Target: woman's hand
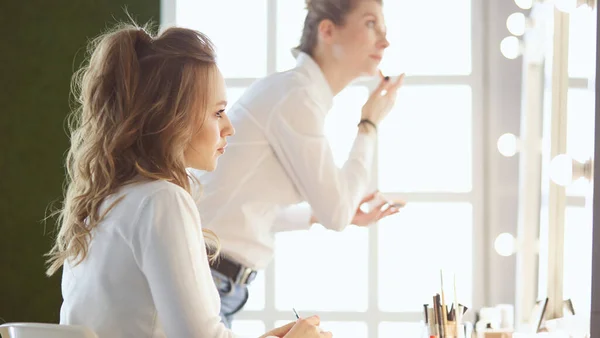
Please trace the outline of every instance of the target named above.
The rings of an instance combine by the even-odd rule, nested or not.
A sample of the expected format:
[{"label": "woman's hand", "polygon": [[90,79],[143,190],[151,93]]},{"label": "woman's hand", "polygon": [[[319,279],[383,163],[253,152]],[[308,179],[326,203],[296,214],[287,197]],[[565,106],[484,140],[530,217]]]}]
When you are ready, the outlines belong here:
[{"label": "woman's hand", "polygon": [[291,329],[296,323],[297,322],[291,322],[285,325],[274,329],[270,331],[259,337],[259,338],[278,337],[284,337]]},{"label": "woman's hand", "polygon": [[283,338],[331,338],[333,333],[329,332],[324,332],[320,330],[319,326],[320,322],[320,318],[316,315],[303,319],[304,318],[299,319],[286,335],[283,336]]},{"label": "woman's hand", "polygon": [[331,338],[332,334],[329,332],[322,332],[319,327],[320,321],[319,316],[314,316],[303,319],[299,319],[295,322],[291,322],[283,326],[270,331],[259,338],[273,337],[284,338]]},{"label": "woman's hand", "polygon": [[373,193],[368,195],[361,201],[353,218],[352,224],[359,226],[368,226],[377,222],[381,219],[397,213],[399,212],[399,209],[403,207],[405,203],[400,201],[396,204],[392,204],[392,202],[383,200],[380,202],[368,212],[361,211],[361,206],[362,204],[371,202],[379,198],[381,194],[377,191]]},{"label": "woman's hand", "polygon": [[367,119],[377,125],[387,116],[394,104],[397,96],[397,91],[400,87],[402,85],[405,74],[401,74],[394,82],[388,76],[384,77],[382,73],[380,72],[381,81],[379,85],[371,94],[368,100],[363,107],[361,119]]}]

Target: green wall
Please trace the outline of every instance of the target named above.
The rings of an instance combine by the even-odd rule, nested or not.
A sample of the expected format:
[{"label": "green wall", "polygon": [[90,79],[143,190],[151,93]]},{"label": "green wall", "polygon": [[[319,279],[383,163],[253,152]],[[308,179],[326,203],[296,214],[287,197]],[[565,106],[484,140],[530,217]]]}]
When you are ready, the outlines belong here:
[{"label": "green wall", "polygon": [[0,323],[18,321],[57,322],[61,303],[60,274],[52,278],[45,277],[44,254],[51,246],[54,223],[49,220],[46,230],[42,220],[50,203],[61,198],[64,175],[63,162],[68,140],[64,127],[65,118],[69,111],[70,78],[76,66],[80,64],[85,53],[86,41],[98,34],[117,20],[125,20],[124,7],[140,24],[150,20],[158,24],[160,0],[72,0],[0,0],[0,253]]}]

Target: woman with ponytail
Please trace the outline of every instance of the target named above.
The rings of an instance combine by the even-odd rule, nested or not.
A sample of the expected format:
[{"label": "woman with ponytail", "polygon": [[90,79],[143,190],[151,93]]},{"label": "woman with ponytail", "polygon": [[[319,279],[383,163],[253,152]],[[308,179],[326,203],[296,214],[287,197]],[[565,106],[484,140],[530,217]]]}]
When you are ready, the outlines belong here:
[{"label": "woman with ponytail", "polygon": [[[214,49],[209,39],[199,32],[180,28],[169,28],[155,38],[143,28],[131,25],[122,25],[94,40],[91,45],[89,59],[74,77],[73,85],[78,107],[71,116],[71,146],[67,158],[67,185],[64,202],[59,215],[60,228],[56,242],[49,255],[48,276],[63,268],[61,323],[86,325],[101,337],[187,337],[218,338],[235,336],[219,319],[220,301],[208,263],[219,251],[219,241],[212,232],[201,228],[200,216],[192,198],[187,168],[211,171],[215,169],[219,156],[225,152],[226,140],[234,130],[225,112],[226,102],[224,80],[216,65]],[[263,336],[292,337],[331,337],[329,333],[319,333],[317,317],[310,317],[271,331]]]},{"label": "woman with ponytail", "polygon": [[[388,202],[372,191],[371,178],[378,129],[395,104],[397,92],[402,84],[403,74],[394,80],[378,71],[385,50],[389,45],[381,0],[306,0],[307,10],[299,46],[295,49],[296,67],[287,71],[272,74],[254,82],[231,108],[232,121],[238,132],[231,140],[231,149],[220,160],[223,165],[217,170],[198,177],[204,192],[198,206],[205,228],[213,230],[222,241],[221,256],[211,266],[222,301],[221,314],[225,323],[230,324],[236,313],[243,308],[248,298],[248,286],[257,274],[271,263],[275,253],[275,232],[305,230],[317,223],[330,230],[341,231],[350,225],[368,226],[400,211],[403,203]],[[342,167],[336,165],[325,131],[325,120],[336,95],[358,78],[365,75],[379,77],[379,84],[362,106],[360,120],[356,120],[354,143]],[[371,211],[364,213],[360,207],[364,203],[372,203]],[[287,265],[286,259],[280,256],[282,264]],[[348,279],[355,278],[349,270]]]}]

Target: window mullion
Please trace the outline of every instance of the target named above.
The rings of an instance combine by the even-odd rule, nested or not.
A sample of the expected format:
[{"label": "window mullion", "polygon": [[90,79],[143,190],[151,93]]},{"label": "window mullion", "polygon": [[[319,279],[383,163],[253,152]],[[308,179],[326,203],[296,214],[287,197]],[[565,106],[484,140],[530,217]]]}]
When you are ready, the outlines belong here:
[{"label": "window mullion", "polygon": [[277,46],[277,0],[268,0],[267,7],[267,61],[267,75],[276,72]]},{"label": "window mullion", "polygon": [[[277,48],[276,43],[277,33],[277,0],[267,0],[267,41],[266,45],[267,51],[266,66],[267,74],[270,74],[276,71],[276,66]],[[275,305],[276,289],[275,274],[276,262],[274,259],[265,272],[265,310],[262,316],[263,320],[268,318],[272,319],[276,318],[277,311]],[[272,329],[276,323],[272,320],[268,321],[265,320],[265,325],[268,330]]]}]

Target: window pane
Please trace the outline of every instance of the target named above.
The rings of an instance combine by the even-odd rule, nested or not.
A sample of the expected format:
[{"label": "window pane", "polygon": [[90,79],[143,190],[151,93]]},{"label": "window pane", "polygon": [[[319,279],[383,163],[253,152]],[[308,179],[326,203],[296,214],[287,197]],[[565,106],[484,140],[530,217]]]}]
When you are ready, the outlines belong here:
[{"label": "window pane", "polygon": [[380,125],[379,152],[379,186],[382,191],[408,192],[415,191],[419,192],[428,191],[466,192],[472,189],[472,133],[471,90],[469,86],[453,85],[439,85],[437,86],[406,86],[399,91],[397,102],[392,111]]},{"label": "window pane", "polygon": [[275,301],[277,309],[289,311],[293,308],[319,311],[367,311],[367,287],[368,271],[367,267],[368,253],[367,229],[351,226],[340,233],[324,229],[320,226],[314,226],[308,231],[299,231],[276,234],[275,261]]},{"label": "window pane", "polygon": [[357,134],[357,124],[360,120],[362,105],[366,102],[369,93],[366,87],[351,86],[345,89],[335,97],[333,106],[326,119],[325,127],[325,131],[332,150],[335,162],[338,167],[342,167],[347,158]]},{"label": "window pane", "polygon": [[[568,89],[567,114],[567,153],[582,163],[594,156],[594,132],[595,110],[595,94],[593,89]],[[584,196],[591,192],[592,186],[586,179],[580,179],[567,187],[566,190],[567,195],[571,195]]]},{"label": "window pane", "polygon": [[379,338],[394,338],[398,337],[409,338],[419,338],[426,337],[426,328],[423,323],[413,322],[381,322],[379,326]]},{"label": "window pane", "polygon": [[596,14],[588,9],[586,5],[582,7],[570,14],[569,40],[568,71],[570,77],[590,78],[594,77],[596,57]]},{"label": "window pane", "polygon": [[232,331],[238,335],[248,337],[258,337],[264,334],[266,331],[264,322],[256,320],[232,320]]},{"label": "window pane", "polygon": [[591,283],[592,261],[592,208],[571,207],[567,207],[565,211],[564,261],[563,276],[563,299],[572,299],[575,313],[584,316],[589,316],[591,308]]},{"label": "window pane", "polygon": [[[177,2],[176,14],[177,18],[177,25],[187,27],[198,30],[207,35],[213,42],[216,48],[218,63],[224,77],[243,78],[261,77],[266,75],[267,23],[266,0],[230,0],[208,1],[181,1]],[[238,28],[230,27],[233,25]]]},{"label": "window pane", "polygon": [[296,63],[294,58],[291,53],[291,49],[299,45],[300,39],[302,32],[304,20],[306,15],[305,0],[277,0],[277,38],[276,42],[277,56],[277,70],[282,71],[290,69],[294,67]]},{"label": "window pane", "polygon": [[235,103],[243,94],[247,88],[243,87],[227,87],[227,95],[228,107],[226,108],[231,108]]},{"label": "window pane", "polygon": [[[320,328],[324,330],[332,333],[334,337],[363,338],[368,338],[368,328],[365,322],[347,322],[321,321]],[[277,321],[275,326],[277,327],[282,326],[289,323],[289,321]],[[305,314],[308,316],[312,315],[312,313]],[[302,316],[302,313],[299,314]],[[323,315],[320,316],[323,318]]]},{"label": "window pane", "polygon": [[385,53],[381,66],[382,70],[386,74],[398,75],[403,72],[409,74],[430,75],[471,74],[471,0],[434,0],[430,1],[396,0],[384,2],[384,12],[390,45]]},{"label": "window pane", "polygon": [[440,290],[440,268],[444,271],[446,302],[453,298],[453,278],[456,273],[458,301],[468,306],[472,301],[472,205],[468,203],[410,203],[399,213],[379,221],[379,277],[379,306],[382,311],[399,312],[420,312],[424,303],[431,303],[433,295]]},{"label": "window pane", "polygon": [[243,311],[249,311],[264,310],[265,306],[265,276],[263,271],[259,271],[257,275],[255,280],[248,286],[249,296],[248,300],[246,304],[243,309]]}]

